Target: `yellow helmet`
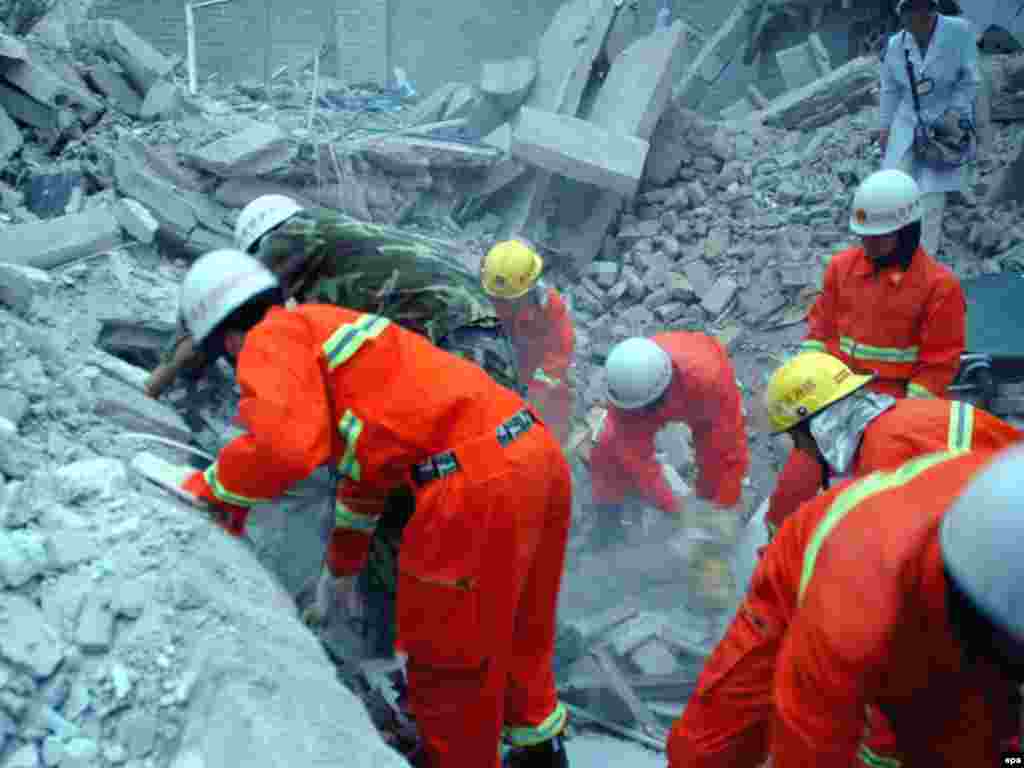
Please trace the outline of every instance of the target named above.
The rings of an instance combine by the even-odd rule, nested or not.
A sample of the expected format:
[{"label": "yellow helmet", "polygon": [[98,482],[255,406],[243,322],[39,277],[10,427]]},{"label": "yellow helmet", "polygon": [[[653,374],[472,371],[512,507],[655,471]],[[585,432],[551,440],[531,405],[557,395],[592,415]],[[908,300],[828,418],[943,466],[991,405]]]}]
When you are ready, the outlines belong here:
[{"label": "yellow helmet", "polygon": [[788,431],[810,417],[868,384],[874,376],[854,374],[842,361],[828,354],[817,352],[804,352],[796,356],[777,369],[770,378],[765,395],[765,405],[772,434]]},{"label": "yellow helmet", "polygon": [[525,295],[538,279],[543,268],[543,260],[531,247],[519,240],[506,240],[495,245],[489,250],[482,264],[481,280],[484,291],[490,296],[505,299],[513,299]]}]

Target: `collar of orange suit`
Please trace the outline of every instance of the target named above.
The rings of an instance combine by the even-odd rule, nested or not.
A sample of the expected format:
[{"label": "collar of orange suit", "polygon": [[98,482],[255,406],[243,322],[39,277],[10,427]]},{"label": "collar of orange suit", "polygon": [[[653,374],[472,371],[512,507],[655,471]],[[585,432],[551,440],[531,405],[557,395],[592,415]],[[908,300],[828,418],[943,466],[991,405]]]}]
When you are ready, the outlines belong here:
[{"label": "collar of orange suit", "polygon": [[[894,287],[899,286],[906,275],[918,269],[922,262],[922,252],[918,247],[905,270],[901,265],[888,266],[878,270],[878,274],[882,276]],[[858,262],[852,272],[858,276],[869,276],[875,273],[875,266],[864,250],[861,247]]]}]

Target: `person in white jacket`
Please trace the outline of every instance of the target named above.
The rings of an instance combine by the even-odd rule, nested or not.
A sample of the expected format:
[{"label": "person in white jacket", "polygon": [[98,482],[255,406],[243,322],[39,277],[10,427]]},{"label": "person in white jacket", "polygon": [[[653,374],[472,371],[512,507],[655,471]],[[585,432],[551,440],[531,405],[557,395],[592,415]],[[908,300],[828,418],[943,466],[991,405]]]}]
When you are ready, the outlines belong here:
[{"label": "person in white jacket", "polygon": [[948,169],[928,166],[914,158],[912,147],[917,117],[906,64],[908,50],[917,83],[922,119],[927,126],[942,120],[957,126],[962,117],[974,122],[975,102],[980,81],[977,60],[976,32],[967,20],[938,13],[938,0],[900,0],[897,9],[903,29],[890,37],[881,65],[880,88],[880,144],[883,152],[882,169],[901,169],[913,177],[921,189],[924,208],[921,243],[927,253],[935,257],[941,244],[942,222],[947,192],[962,190],[966,180],[965,167]]}]

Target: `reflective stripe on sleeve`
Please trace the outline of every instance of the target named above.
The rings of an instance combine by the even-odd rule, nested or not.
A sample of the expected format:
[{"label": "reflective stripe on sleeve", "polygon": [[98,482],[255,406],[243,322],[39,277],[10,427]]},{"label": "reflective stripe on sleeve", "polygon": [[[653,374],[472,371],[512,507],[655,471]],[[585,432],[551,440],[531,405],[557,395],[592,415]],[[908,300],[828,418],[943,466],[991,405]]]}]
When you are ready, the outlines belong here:
[{"label": "reflective stripe on sleeve", "polygon": [[211,489],[215,497],[221,501],[237,506],[248,507],[258,504],[270,501],[268,498],[248,497],[232,492],[226,488],[221,482],[218,476],[218,465],[216,461],[204,471],[204,478]]},{"label": "reflective stripe on sleeve", "polygon": [[559,701],[553,712],[541,723],[535,726],[505,727],[503,733],[506,742],[510,745],[516,747],[527,747],[547,741],[561,733],[566,725],[568,713],[564,705]]},{"label": "reflective stripe on sleeve", "polygon": [[354,511],[340,500],[335,501],[335,527],[356,531],[370,535],[374,533],[379,521],[379,515],[364,515]]}]

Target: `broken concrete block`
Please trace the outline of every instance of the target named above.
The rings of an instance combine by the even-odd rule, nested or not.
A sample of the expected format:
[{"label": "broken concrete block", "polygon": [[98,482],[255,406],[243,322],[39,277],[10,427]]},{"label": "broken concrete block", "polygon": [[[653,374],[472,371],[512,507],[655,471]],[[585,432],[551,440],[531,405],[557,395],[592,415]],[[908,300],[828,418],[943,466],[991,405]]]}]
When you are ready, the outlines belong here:
[{"label": "broken concrete block", "polygon": [[93,560],[99,555],[99,548],[94,539],[84,530],[60,530],[53,533],[47,538],[46,547],[49,565],[56,570],[65,570],[79,564]]},{"label": "broken concrete block", "polygon": [[644,139],[651,137],[670,99],[672,65],[685,39],[683,22],[678,21],[666,29],[658,30],[633,44],[618,57],[609,72],[587,119],[612,133],[634,136]]},{"label": "broken concrete block", "polygon": [[54,284],[51,278],[46,272],[36,268],[0,262],[0,304],[4,304],[20,316],[29,313],[33,298],[41,292],[50,290]]},{"label": "broken concrete block", "polygon": [[45,548],[45,540],[38,534],[26,531],[18,531],[10,532],[0,531],[0,580],[5,586],[13,588],[21,587],[46,570],[47,558]]},{"label": "broken concrete block", "polygon": [[148,370],[138,367],[110,354],[98,350],[89,355],[89,363],[94,365],[107,374],[118,380],[135,388],[142,389],[149,376]]},{"label": "broken concrete block", "polygon": [[233,238],[218,232],[213,232],[202,226],[198,226],[189,234],[188,241],[189,245],[195,248],[201,253],[207,253],[214,250],[235,248],[235,244]]},{"label": "broken concrete block", "polygon": [[725,67],[742,49],[745,36],[755,20],[753,17],[760,14],[762,3],[741,1],[735,4],[732,12],[711,37],[707,39],[700,51],[691,61],[687,70],[676,82],[672,99],[678,100],[682,106],[693,109],[698,107]]},{"label": "broken concrete block", "polygon": [[119,224],[131,237],[140,242],[148,244],[153,242],[159,227],[159,223],[146,207],[137,201],[130,198],[121,198],[113,208],[113,213]]},{"label": "broken concrete block", "polygon": [[47,678],[52,674],[64,657],[63,647],[57,634],[46,622],[39,608],[31,601],[17,594],[0,593],[0,657],[13,664],[25,667],[37,678]]},{"label": "broken concrete block", "polygon": [[728,306],[736,295],[739,287],[731,277],[723,276],[717,280],[702,301],[702,306],[707,313],[713,317],[720,315]]},{"label": "broken concrete block", "polygon": [[27,47],[24,42],[13,36],[6,34],[0,34],[0,58],[7,60],[5,63],[9,63],[12,61],[26,61],[29,57],[29,52]]},{"label": "broken concrete block", "polygon": [[19,426],[24,418],[27,414],[29,407],[29,399],[21,392],[16,390],[4,388],[0,388],[0,418],[6,419],[16,426]]},{"label": "broken concrete block", "polygon": [[[0,107],[0,163],[5,163],[8,159],[22,148],[24,141],[20,130],[6,110]],[[0,104],[4,100],[0,96]]]},{"label": "broken concrete block", "polygon": [[337,68],[335,75],[348,86],[371,83],[381,86],[387,85],[391,72],[389,58],[389,23],[390,15],[389,0],[358,0],[357,2],[335,3],[335,20]]},{"label": "broken concrete block", "polygon": [[88,93],[70,85],[41,63],[29,58],[3,70],[2,77],[36,101],[57,110],[71,110],[79,119],[88,124],[94,123],[104,109],[102,103]]},{"label": "broken concrete block", "polygon": [[876,57],[865,57],[855,58],[829,74],[799,89],[788,92],[770,102],[767,108],[756,114],[756,118],[768,126],[805,130],[819,127],[835,120],[875,98],[874,92],[878,87],[878,63]]},{"label": "broken concrete block", "polygon": [[608,637],[603,640],[602,645],[607,645],[620,657],[628,656],[635,650],[657,636],[667,620],[663,615],[654,613],[641,613],[639,616],[617,627]]},{"label": "broken concrete block", "polygon": [[184,198],[184,192],[169,182],[151,172],[140,158],[140,151],[135,145],[137,140],[121,141],[114,162],[114,173],[118,192],[125,197],[133,198],[144,204],[161,223],[169,223],[188,235],[197,225],[198,217],[195,208]]},{"label": "broken concrete block", "polygon": [[170,74],[176,65],[178,59],[166,57],[147,42],[134,33],[128,26],[117,20],[95,20],[83,25],[80,31],[85,43],[116,61],[121,67],[139,94],[147,94],[156,83]]},{"label": "broken concrete block", "polygon": [[105,376],[99,376],[93,384],[93,389],[97,397],[95,408],[96,414],[110,420],[126,429],[150,432],[180,441],[188,441],[191,437],[191,430],[179,415],[170,407],[148,397],[142,392]]},{"label": "broken concrete block", "polygon": [[0,231],[0,250],[8,261],[23,266],[29,266],[41,269],[51,269],[72,260],[111,249],[121,243],[121,229],[111,212],[104,207],[54,219],[15,226]]},{"label": "broken concrete block", "polygon": [[182,156],[185,161],[222,178],[261,176],[284,167],[293,159],[295,153],[285,133],[275,124],[253,122],[250,126],[238,133],[215,141]]},{"label": "broken concrete block", "polygon": [[140,115],[143,98],[134,90],[126,77],[104,62],[98,61],[84,70],[85,77],[91,86],[99,93],[107,98],[108,102],[121,111],[136,118]]},{"label": "broken concrete block", "polygon": [[78,619],[75,635],[75,641],[84,651],[92,653],[100,653],[108,651],[113,641],[115,616],[109,597],[97,594],[91,594],[86,600]]},{"label": "broken concrete block", "polygon": [[279,194],[291,197],[305,207],[315,207],[315,202],[302,196],[299,190],[293,187],[275,182],[258,179],[230,179],[219,185],[213,196],[217,203],[230,208],[241,208],[261,196],[269,194]]},{"label": "broken concrete block", "polygon": [[634,195],[639,185],[648,148],[647,142],[634,136],[612,134],[587,121],[571,117],[524,107],[520,111],[513,129],[512,155],[548,171],[630,197]]},{"label": "broken concrete block", "polygon": [[17,121],[47,133],[57,133],[61,128],[57,110],[50,106],[41,103],[29,97],[20,91],[0,81],[0,104],[10,117]]},{"label": "broken concrete block", "polygon": [[684,272],[698,297],[703,297],[709,292],[714,283],[714,276],[709,267],[701,260],[697,260],[689,263],[684,267]]},{"label": "broken concrete block", "polygon": [[184,96],[176,85],[167,81],[159,81],[148,90],[139,110],[139,118],[149,121],[170,120],[177,119],[183,114],[185,105]]},{"label": "broken concrete block", "polygon": [[504,112],[509,113],[519,108],[526,99],[537,77],[537,61],[532,57],[525,56],[504,60],[485,60],[481,66],[480,90],[491,97]]}]

